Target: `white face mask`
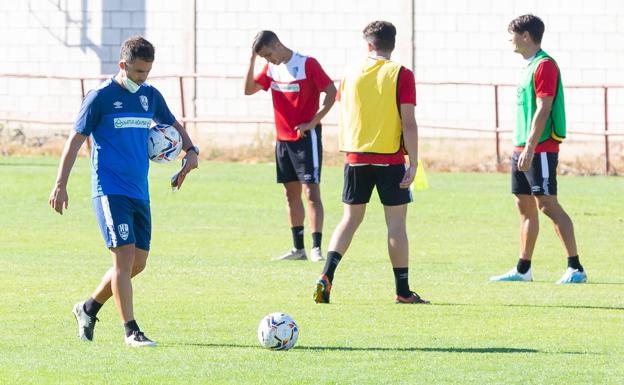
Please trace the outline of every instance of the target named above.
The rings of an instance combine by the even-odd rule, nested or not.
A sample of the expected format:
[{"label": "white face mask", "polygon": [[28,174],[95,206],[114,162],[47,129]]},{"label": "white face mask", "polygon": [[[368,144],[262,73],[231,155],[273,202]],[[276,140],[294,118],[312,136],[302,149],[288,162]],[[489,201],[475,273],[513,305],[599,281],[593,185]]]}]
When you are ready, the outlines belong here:
[{"label": "white face mask", "polygon": [[125,76],[123,78],[123,82],[125,87],[128,91],[132,93],[135,93],[139,90],[140,86],[133,81],[125,74]]}]

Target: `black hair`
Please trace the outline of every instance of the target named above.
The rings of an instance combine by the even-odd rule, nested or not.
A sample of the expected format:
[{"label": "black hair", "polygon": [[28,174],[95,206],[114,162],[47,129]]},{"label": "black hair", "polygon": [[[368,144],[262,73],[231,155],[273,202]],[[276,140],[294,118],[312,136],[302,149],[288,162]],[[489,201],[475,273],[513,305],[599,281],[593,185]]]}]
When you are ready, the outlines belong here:
[{"label": "black hair", "polygon": [[275,42],[279,41],[278,37],[274,32],[267,30],[263,30],[258,33],[254,39],[252,47],[254,52],[258,53],[263,47],[271,45]]},{"label": "black hair", "polygon": [[538,17],[531,14],[528,14],[517,17],[509,23],[508,30],[510,32],[514,32],[520,34],[524,33],[525,31],[528,32],[532,39],[536,44],[540,44],[545,30],[545,26],[542,20]]},{"label": "black hair", "polygon": [[385,21],[373,21],[364,28],[363,33],[365,40],[371,44],[375,50],[386,51],[392,51],[395,47],[396,28],[392,23]]},{"label": "black hair", "polygon": [[123,41],[120,52],[120,59],[128,63],[132,63],[135,59],[139,59],[143,60],[147,62],[154,62],[155,48],[151,43],[141,36],[133,36]]}]

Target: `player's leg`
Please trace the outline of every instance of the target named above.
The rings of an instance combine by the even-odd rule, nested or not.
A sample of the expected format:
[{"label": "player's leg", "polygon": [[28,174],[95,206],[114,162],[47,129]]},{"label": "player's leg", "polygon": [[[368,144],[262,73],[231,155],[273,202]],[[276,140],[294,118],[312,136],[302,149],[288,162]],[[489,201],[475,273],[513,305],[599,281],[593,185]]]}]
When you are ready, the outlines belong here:
[{"label": "player's leg", "polygon": [[[133,206],[129,198],[117,195],[111,195],[109,196],[100,196],[93,199],[93,205],[95,216],[106,245],[109,249],[125,245],[134,245],[134,233],[130,231],[133,223]],[[97,314],[102,306],[112,295],[110,284],[113,271],[111,267],[105,274],[92,296],[85,301],[79,302],[75,304],[72,310],[77,322],[78,328],[78,334],[81,339],[89,341],[93,340],[94,329],[97,318]]]},{"label": "player's leg", "polygon": [[406,230],[407,205],[412,201],[411,190],[399,188],[405,173],[405,165],[390,165],[388,166],[374,166],[377,191],[384,207],[384,211],[387,228],[387,245],[395,279],[396,303],[421,304],[430,302],[423,299],[409,288],[409,243]]},{"label": "player's leg", "polygon": [[322,232],[324,217],[324,210],[320,190],[320,185],[316,183],[309,183],[307,184],[303,184],[303,191],[307,201],[307,208],[310,225],[312,232],[312,239],[313,243],[310,257],[313,262],[324,260],[321,250]]},{"label": "player's leg", "polygon": [[135,255],[135,245],[131,244],[110,249],[113,263],[111,277],[111,288],[117,312],[124,323],[134,320],[133,305],[133,293],[131,280],[131,276],[133,268]]},{"label": "player's leg", "polygon": [[568,259],[568,266],[562,277],[557,283],[582,283],[587,281],[587,275],[583,267],[580,263],[577,248],[573,223],[569,216],[559,203],[557,197],[557,183],[556,172],[558,161],[558,153],[539,153],[535,155],[534,162],[536,172],[530,176],[534,179],[536,187],[534,195],[538,209],[551,219],[556,233],[565,248]]},{"label": "player's leg", "polygon": [[320,277],[317,281],[315,291],[313,297],[316,303],[329,303],[330,299],[330,293],[336,268],[349,247],[355,233],[364,218],[366,209],[366,203],[362,204],[343,204],[343,217],[334,230],[329,245],[326,262]]},{"label": "player's leg", "polygon": [[333,232],[325,265],[320,278],[317,280],[315,291],[313,297],[316,303],[329,303],[329,299],[335,271],[338,265],[349,246],[357,229],[363,220],[366,210],[366,205],[369,201],[374,185],[374,181],[371,166],[355,166],[345,165],[344,172],[343,203],[343,215],[341,220]]},{"label": "player's leg", "polygon": [[520,241],[519,244],[519,258],[516,267],[501,275],[490,277],[490,281],[532,281],[531,262],[532,257],[539,230],[539,220],[537,207],[534,199],[532,195],[532,186],[528,177],[529,174],[518,170],[517,165],[519,153],[514,152],[511,161],[511,192],[514,194],[516,206],[518,210],[520,223],[519,228]]},{"label": "player's leg", "polygon": [[313,242],[310,257],[312,261],[319,261],[324,260],[321,250],[322,234],[324,215],[324,210],[321,198],[320,183],[322,164],[322,152],[321,125],[317,125],[316,127],[308,132],[306,136],[299,141],[300,150],[304,155],[296,161],[295,168],[298,172],[299,180],[303,182],[303,192],[306,198],[307,204],[307,212],[312,233],[312,240]]},{"label": "player's leg", "polygon": [[343,204],[343,216],[333,232],[329,245],[329,252],[344,255],[348,249],[355,233],[364,218],[366,210],[366,203],[362,204]]},{"label": "player's leg", "polygon": [[[529,195],[520,194],[515,196],[515,202],[519,213],[520,229],[519,260],[531,261],[538,235],[539,231],[539,218],[535,198]],[[526,271],[519,270],[523,275]],[[527,266],[528,271],[531,265]]]},{"label": "player's leg", "polygon": [[552,220],[556,233],[562,242],[568,256],[573,256],[577,255],[577,247],[575,239],[574,228],[573,223],[571,219],[559,203],[556,196],[537,196],[538,206],[540,210]]},{"label": "player's leg", "polygon": [[293,239],[293,248],[288,252],[280,256],[274,257],[273,260],[303,260],[307,259],[304,246],[304,229],[303,225],[305,217],[305,211],[302,198],[302,187],[293,165],[288,142],[277,141],[276,146],[276,162],[277,182],[283,184],[286,199],[288,219]]},{"label": "player's leg", "polygon": [[113,267],[111,277],[111,287],[116,308],[118,313],[124,324],[125,332],[125,341],[127,345],[134,347],[155,346],[156,344],[145,336],[141,330],[135,319],[133,305],[133,289],[131,279],[134,267],[136,247],[132,244],[110,249],[113,262]]},{"label": "player's leg", "polygon": [[[111,266],[107,271],[102,278],[100,283],[93,292],[90,298],[85,303],[85,308],[91,301],[95,302],[94,307],[101,307],[106,301],[112,297],[111,280],[113,269]],[[133,278],[144,270],[146,266],[146,262],[150,251],[138,248],[135,248],[135,257],[131,275]],[[93,316],[94,316],[98,313],[96,312]]]}]

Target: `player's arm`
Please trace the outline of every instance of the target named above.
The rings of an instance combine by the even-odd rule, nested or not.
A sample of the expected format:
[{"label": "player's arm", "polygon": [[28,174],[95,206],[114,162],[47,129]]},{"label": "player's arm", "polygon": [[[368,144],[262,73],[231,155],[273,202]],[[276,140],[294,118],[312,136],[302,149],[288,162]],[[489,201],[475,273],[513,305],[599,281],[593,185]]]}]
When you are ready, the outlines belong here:
[{"label": "player's arm", "polygon": [[325,93],[325,96],[321,107],[310,121],[299,125],[295,129],[299,132],[299,136],[304,136],[306,132],[312,129],[317,126],[320,122],[327,114],[335,103],[337,91],[335,86],[332,81],[325,88],[322,92]]},{"label": "player's arm", "polygon": [[558,82],[558,69],[555,63],[550,60],[544,60],[538,66],[535,72],[534,79],[534,83],[536,98],[536,111],[533,117],[530,131],[524,149],[518,158],[517,166],[520,171],[526,171],[529,169],[533,159],[534,151],[545,128],[546,122],[551,111]]},{"label": "player's arm", "polygon": [[415,105],[410,103],[400,105],[402,131],[403,139],[405,148],[408,154],[409,162],[409,167],[407,168],[403,179],[400,183],[400,188],[408,188],[414,180],[416,173],[418,162],[418,129],[415,117]]},{"label": "player's arm", "polygon": [[525,148],[532,152],[538,144],[539,139],[542,135],[548,118],[552,110],[552,106],[554,97],[550,96],[540,97],[536,98],[536,112],[533,119],[530,133],[526,143]]},{"label": "player's arm", "polygon": [[88,137],[73,130],[72,131],[65,144],[60,161],[55,184],[50,194],[49,201],[50,206],[57,212],[62,215],[63,213],[63,209],[67,209],[68,205],[68,200],[67,185],[70,173],[76,159],[79,149],[87,138]]},{"label": "player's arm", "polygon": [[530,167],[534,153],[534,151],[545,128],[546,122],[551,112],[554,96],[536,97],[536,111],[532,121],[532,124],[530,132],[524,148],[518,159],[518,169],[521,171],[527,171]]},{"label": "player's arm", "polygon": [[184,157],[184,167],[181,171],[178,178],[178,188],[181,187],[183,181],[186,175],[192,170],[198,168],[198,154],[197,147],[193,143],[185,128],[176,120],[172,125],[180,134],[182,138],[183,148],[186,153]]},{"label": "player's arm", "polygon": [[254,74],[255,62],[257,54],[252,48],[252,54],[250,60],[249,66],[245,80],[245,95],[252,95],[263,89],[261,85],[255,82]]}]

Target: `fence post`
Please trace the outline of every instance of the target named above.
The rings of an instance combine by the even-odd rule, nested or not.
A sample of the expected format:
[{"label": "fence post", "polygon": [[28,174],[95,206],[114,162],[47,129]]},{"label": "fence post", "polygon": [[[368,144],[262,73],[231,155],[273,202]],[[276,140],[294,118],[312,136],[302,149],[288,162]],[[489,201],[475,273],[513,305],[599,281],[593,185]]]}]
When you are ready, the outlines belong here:
[{"label": "fence post", "polygon": [[183,76],[180,75],[178,78],[179,80],[180,97],[181,103],[181,108],[182,120],[183,120],[182,124],[185,129],[186,127],[186,121],[185,106],[184,87]]},{"label": "fence post", "polygon": [[500,165],[500,147],[499,114],[499,85],[495,83],[494,88],[494,92],[495,114],[495,129],[496,151],[496,155],[497,169]]},{"label": "fence post", "polygon": [[604,132],[605,154],[605,175],[608,175],[610,170],[609,142],[608,124],[608,87],[603,85],[604,101],[603,99],[604,105]]}]

